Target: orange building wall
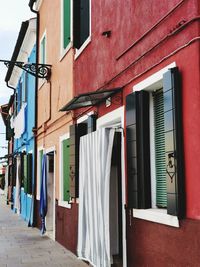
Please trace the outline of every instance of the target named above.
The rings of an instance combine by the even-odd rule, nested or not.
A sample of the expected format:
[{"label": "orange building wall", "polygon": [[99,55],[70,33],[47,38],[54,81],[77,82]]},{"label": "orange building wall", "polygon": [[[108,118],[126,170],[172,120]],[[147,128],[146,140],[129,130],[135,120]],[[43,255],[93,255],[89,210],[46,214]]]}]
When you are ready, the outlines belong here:
[{"label": "orange building wall", "polygon": [[72,97],[73,79],[73,49],[70,49],[60,61],[61,55],[60,51],[61,41],[61,1],[55,1],[43,0],[39,10],[40,16],[40,20],[39,39],[41,39],[45,31],[46,33],[46,64],[52,64],[52,72],[50,81],[39,80],[38,97],[38,121],[37,144],[38,147],[43,147],[47,149],[55,146],[56,152],[55,161],[55,180],[56,178],[55,187],[55,198],[59,199],[59,137],[69,132],[69,125],[72,121],[71,115],[67,115],[63,112],[59,112],[59,109],[65,105]]}]

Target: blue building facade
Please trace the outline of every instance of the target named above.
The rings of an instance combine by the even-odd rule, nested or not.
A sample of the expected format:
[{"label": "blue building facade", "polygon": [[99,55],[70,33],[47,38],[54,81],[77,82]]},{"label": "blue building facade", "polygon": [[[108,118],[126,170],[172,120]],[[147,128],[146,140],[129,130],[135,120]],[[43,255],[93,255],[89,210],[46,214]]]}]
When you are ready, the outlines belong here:
[{"label": "blue building facade", "polygon": [[[16,108],[19,114],[21,109],[24,109],[24,131],[20,138],[15,138],[14,143],[14,153],[30,154],[32,155],[32,166],[34,166],[34,135],[32,129],[34,128],[35,124],[35,77],[27,72],[23,71],[18,83],[16,90],[17,100],[16,104]],[[24,188],[22,183],[20,200],[21,202],[21,215],[24,219],[32,224],[33,205],[32,204],[32,194],[27,193]],[[28,59],[28,63],[35,63],[36,53],[36,49],[35,45]],[[31,168],[32,173],[31,177],[35,177],[34,168]],[[32,181],[33,184],[33,178]]]},{"label": "blue building facade", "polygon": [[[11,127],[14,133],[13,156],[13,172],[14,174],[12,195],[13,203],[13,211],[17,213],[32,226],[33,220],[34,200],[32,196],[34,192],[34,186],[35,174],[34,170],[35,150],[35,139],[33,129],[35,126],[35,76],[23,69],[16,66],[10,65],[5,80],[8,86],[14,88],[14,102],[12,114]],[[18,61],[25,62],[29,64],[36,62],[36,19],[31,19],[22,23],[11,61]]]}]

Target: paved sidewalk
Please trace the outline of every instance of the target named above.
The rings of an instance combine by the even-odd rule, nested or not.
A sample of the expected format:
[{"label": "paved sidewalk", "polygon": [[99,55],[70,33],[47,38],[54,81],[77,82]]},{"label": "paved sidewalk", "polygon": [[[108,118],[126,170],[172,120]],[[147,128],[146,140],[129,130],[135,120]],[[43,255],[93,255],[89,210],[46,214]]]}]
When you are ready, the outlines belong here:
[{"label": "paved sidewalk", "polygon": [[38,229],[27,227],[27,223],[23,221],[20,217],[12,212],[8,206],[6,206],[5,201],[2,195],[0,197],[0,267],[38,267],[42,266],[53,267],[87,267],[89,266],[80,260],[73,254],[57,243],[45,236],[41,237]]}]

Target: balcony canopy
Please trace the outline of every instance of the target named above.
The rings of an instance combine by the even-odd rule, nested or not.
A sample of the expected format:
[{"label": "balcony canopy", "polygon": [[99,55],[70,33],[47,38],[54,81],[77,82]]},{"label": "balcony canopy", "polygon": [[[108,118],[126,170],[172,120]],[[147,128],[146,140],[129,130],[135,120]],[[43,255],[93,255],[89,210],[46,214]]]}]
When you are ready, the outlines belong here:
[{"label": "balcony canopy", "polygon": [[80,108],[91,106],[95,106],[103,102],[108,98],[121,91],[123,89],[121,88],[113,88],[115,89],[102,90],[81,94],[73,98],[73,99],[60,109],[60,111],[69,111],[74,110]]}]

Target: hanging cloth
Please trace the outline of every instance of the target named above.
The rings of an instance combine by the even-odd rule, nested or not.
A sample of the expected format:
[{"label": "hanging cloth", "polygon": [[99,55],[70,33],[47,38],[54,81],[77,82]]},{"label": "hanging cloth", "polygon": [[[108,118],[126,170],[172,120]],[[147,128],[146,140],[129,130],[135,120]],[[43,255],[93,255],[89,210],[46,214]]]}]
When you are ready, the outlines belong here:
[{"label": "hanging cloth", "polygon": [[21,176],[21,157],[19,156],[17,156],[16,161],[16,183],[15,194],[14,209],[17,214],[20,214],[21,206],[20,196],[21,194],[21,178],[20,180]]},{"label": "hanging cloth", "polygon": [[41,225],[41,233],[42,235],[45,234],[46,230],[45,222],[45,218],[47,213],[47,163],[46,154],[44,154],[42,160],[42,174],[41,179],[40,196],[40,209]]},{"label": "hanging cloth", "polygon": [[79,177],[79,204],[78,227],[78,246],[77,250],[79,258],[86,260],[93,266],[100,267],[110,267],[111,262],[110,251],[110,240],[109,217],[109,202],[110,180],[111,160],[115,129],[107,129],[103,128],[80,138],[80,154]]}]

